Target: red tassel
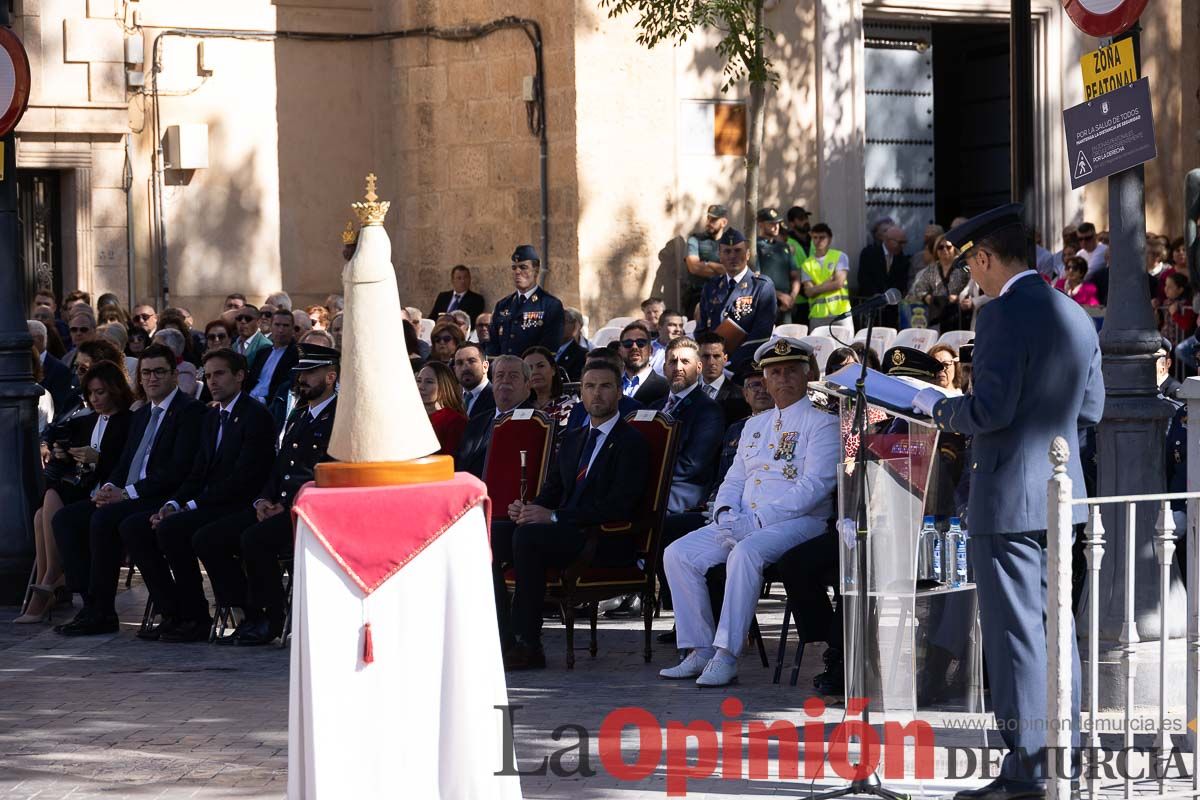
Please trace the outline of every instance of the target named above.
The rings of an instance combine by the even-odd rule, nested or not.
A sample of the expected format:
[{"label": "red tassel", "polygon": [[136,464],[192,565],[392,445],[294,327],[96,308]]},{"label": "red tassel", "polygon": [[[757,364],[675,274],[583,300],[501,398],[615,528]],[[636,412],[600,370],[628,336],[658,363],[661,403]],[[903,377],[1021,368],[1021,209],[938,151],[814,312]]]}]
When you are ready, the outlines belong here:
[{"label": "red tassel", "polygon": [[364,664],[371,664],[374,660],[372,632],[370,623],[366,622],[363,628],[364,633],[363,640],[363,653],[362,658]]}]

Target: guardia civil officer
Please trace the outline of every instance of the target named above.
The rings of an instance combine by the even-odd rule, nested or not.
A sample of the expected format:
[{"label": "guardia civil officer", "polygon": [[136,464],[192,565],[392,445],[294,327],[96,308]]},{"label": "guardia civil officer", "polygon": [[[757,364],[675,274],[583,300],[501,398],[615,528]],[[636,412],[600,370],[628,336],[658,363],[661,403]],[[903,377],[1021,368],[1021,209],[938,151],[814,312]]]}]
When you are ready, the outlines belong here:
[{"label": "guardia civil officer", "polygon": [[[931,415],[938,428],[972,436],[968,517],[970,558],[973,562],[994,712],[1008,750],[997,779],[981,789],[958,792],[958,800],[1002,800],[1043,795],[1047,777],[1045,743],[1047,724],[1047,645],[1045,623],[1047,483],[1053,471],[1048,454],[1055,436],[1076,444],[1080,428],[1097,424],[1103,411],[1104,393],[1099,345],[1094,324],[1078,304],[1048,286],[1031,266],[1032,244],[1020,220],[1023,206],[1013,203],[976,216],[945,235],[958,248],[981,289],[993,299],[979,312],[973,356],[973,395],[946,398],[936,389],[923,389],[914,400],[915,410]],[[1074,746],[1078,747],[1080,682],[1079,657],[1072,628]],[[1068,469],[1076,498],[1084,495],[1084,475],[1077,447],[1071,447]],[[1075,523],[1085,522],[1085,507],[1075,506]]]},{"label": "guardia civil officer", "polygon": [[540,260],[535,247],[526,244],[517,247],[511,257],[514,293],[500,300],[495,306],[490,327],[490,339],[487,345],[487,355],[515,354],[519,357],[530,347],[541,346],[555,353],[561,344],[564,319],[562,302],[539,286]]},{"label": "guardia civil officer", "polygon": [[738,229],[727,228],[719,239],[719,255],[726,274],[708,279],[702,292],[697,334],[713,331],[720,335],[726,343],[726,351],[731,353],[730,366],[735,372],[753,357],[755,350],[771,336],[778,308],[774,285],[769,278],[751,271],[748,266],[748,241]]}]

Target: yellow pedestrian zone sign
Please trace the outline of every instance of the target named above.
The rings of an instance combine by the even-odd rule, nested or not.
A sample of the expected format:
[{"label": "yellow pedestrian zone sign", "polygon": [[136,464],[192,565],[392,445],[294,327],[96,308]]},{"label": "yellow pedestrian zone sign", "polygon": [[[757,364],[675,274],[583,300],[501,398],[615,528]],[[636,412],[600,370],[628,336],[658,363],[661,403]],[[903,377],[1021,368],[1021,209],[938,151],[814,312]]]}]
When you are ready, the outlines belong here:
[{"label": "yellow pedestrian zone sign", "polygon": [[1080,60],[1085,100],[1089,101],[1103,94],[1131,84],[1138,79],[1132,39],[1124,39],[1083,55]]}]

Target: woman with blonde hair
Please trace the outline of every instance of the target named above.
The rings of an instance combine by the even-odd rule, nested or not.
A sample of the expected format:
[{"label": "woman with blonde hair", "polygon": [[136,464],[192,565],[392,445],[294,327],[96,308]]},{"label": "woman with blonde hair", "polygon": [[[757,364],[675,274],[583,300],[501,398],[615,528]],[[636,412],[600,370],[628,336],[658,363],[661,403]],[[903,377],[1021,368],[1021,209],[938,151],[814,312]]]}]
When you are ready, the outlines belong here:
[{"label": "woman with blonde hair", "polygon": [[956,349],[947,344],[935,344],[926,352],[941,364],[941,369],[934,378],[934,383],[944,389],[953,390],[956,394],[961,392],[960,377],[958,367],[958,354]]}]

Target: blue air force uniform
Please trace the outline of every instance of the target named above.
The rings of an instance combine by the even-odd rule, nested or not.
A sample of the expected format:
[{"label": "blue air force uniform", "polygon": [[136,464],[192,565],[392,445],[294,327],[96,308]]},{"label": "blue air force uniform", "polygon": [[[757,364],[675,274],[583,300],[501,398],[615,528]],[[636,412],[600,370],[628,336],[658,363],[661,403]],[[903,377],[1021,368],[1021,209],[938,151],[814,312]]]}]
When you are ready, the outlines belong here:
[{"label": "blue air force uniform", "polygon": [[[777,302],[774,285],[769,278],[756,274],[747,267],[738,276],[731,278],[726,275],[711,278],[705,283],[702,293],[696,334],[717,330],[725,322],[729,322],[745,334],[745,338],[732,353],[730,367],[735,371],[752,358],[756,348],[771,337],[777,315]],[[727,229],[719,242],[723,245],[734,245],[746,241],[743,235],[735,229]]]},{"label": "blue air force uniform", "polygon": [[[495,306],[490,327],[491,336],[487,348],[487,356],[511,354],[521,356],[528,348],[540,345],[555,353],[562,343],[562,334],[564,322],[563,307],[560,300],[547,292],[538,284],[526,292],[517,291],[499,301]],[[530,245],[519,245],[511,257],[514,266],[520,262],[532,262],[535,268],[540,269],[540,261],[536,250]]]},{"label": "blue air force uniform", "polygon": [[[931,416],[939,429],[970,435],[969,552],[976,576],[981,624],[995,716],[1008,749],[999,778],[1005,792],[1033,788],[1045,782],[1047,643],[1044,619],[1046,564],[1047,483],[1053,471],[1047,454],[1056,435],[1075,446],[1079,430],[1097,423],[1103,412],[1104,390],[1097,333],[1088,315],[1068,297],[1052,289],[1031,269],[1014,277],[979,313],[973,357],[973,395],[936,400],[923,389],[914,405]],[[1010,204],[975,217],[947,234],[947,239],[967,256],[975,244],[992,234],[1010,235],[1020,223],[1021,204]],[[1078,746],[1080,660],[1072,630],[1074,732]],[[1084,494],[1084,478],[1078,447],[1072,446],[1068,468],[1076,498]],[[1084,507],[1076,506],[1076,522],[1084,521]],[[1033,757],[1028,765],[1018,755],[1022,749]]]}]

